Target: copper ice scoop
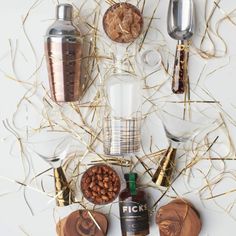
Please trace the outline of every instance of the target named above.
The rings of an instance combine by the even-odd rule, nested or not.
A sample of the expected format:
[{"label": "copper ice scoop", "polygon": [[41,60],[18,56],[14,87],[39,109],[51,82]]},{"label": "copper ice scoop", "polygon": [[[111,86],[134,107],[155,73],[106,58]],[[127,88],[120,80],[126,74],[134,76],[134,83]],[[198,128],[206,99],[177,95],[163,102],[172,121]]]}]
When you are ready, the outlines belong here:
[{"label": "copper ice scoop", "polygon": [[174,39],[178,40],[175,57],[173,77],[172,87],[172,91],[177,94],[181,94],[185,92],[187,87],[188,77],[188,70],[189,48],[189,41],[192,36],[194,32],[194,5],[192,0],[170,0],[168,12],[167,26],[168,34]]}]

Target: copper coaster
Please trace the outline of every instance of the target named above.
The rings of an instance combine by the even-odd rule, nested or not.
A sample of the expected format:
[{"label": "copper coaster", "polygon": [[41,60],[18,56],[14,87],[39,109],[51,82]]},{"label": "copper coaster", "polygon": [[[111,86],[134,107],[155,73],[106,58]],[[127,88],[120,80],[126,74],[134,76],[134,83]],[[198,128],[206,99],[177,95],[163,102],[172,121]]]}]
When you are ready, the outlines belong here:
[{"label": "copper coaster", "polygon": [[192,204],[187,201],[183,199],[177,199],[172,201],[166,205],[161,207],[158,211],[156,217],[156,222],[159,226],[160,236],[198,236],[201,230],[202,224],[199,213],[198,212]]},{"label": "copper coaster", "polygon": [[107,234],[108,226],[108,222],[106,216],[101,213],[93,211],[83,210],[79,210],[72,213],[67,217],[66,217],[58,222],[57,227],[57,232],[58,236],[106,236]]}]

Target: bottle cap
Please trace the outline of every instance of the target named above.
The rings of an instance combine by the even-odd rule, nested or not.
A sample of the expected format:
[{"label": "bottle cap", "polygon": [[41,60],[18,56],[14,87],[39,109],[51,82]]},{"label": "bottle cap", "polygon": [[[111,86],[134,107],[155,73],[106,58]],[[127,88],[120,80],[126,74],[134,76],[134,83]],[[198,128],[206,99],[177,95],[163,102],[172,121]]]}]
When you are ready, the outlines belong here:
[{"label": "bottle cap", "polygon": [[138,176],[138,174],[136,173],[131,172],[129,173],[125,173],[124,176],[125,180],[128,181],[130,180],[130,176],[131,174],[134,175],[135,180],[137,180]]},{"label": "bottle cap", "polygon": [[130,183],[128,183],[129,185],[129,189],[132,196],[133,196],[137,195],[136,182],[138,176],[137,173],[130,172],[130,173],[124,175],[126,181]]},{"label": "bottle cap", "polygon": [[72,18],[73,9],[72,5],[68,4],[60,4],[57,6],[56,13],[56,18],[61,20],[65,20],[69,21],[73,19]]},{"label": "bottle cap", "polygon": [[169,187],[171,183],[172,179],[173,171],[175,167],[175,161],[176,151],[177,151],[175,148],[169,147],[165,153],[155,173],[152,178],[152,181],[156,184],[160,186],[167,187]]}]

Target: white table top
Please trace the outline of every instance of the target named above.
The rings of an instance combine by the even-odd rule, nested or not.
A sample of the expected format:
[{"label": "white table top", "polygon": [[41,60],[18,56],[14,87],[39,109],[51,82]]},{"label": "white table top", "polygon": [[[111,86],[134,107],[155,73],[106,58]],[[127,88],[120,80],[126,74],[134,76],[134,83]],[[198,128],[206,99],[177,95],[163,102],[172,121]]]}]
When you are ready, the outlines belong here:
[{"label": "white table top", "polygon": [[[58,118],[58,108],[44,108],[42,100],[45,94],[42,85],[48,90],[48,80],[45,60],[43,59],[44,51],[43,38],[47,28],[52,22],[54,15],[56,0],[40,0],[36,1],[20,0],[1,1],[0,12],[0,27],[1,31],[0,56],[0,105],[1,109],[0,118],[5,122],[0,124],[0,148],[1,152],[0,179],[0,235],[9,236],[31,235],[36,236],[49,236],[56,235],[54,220],[80,207],[76,205],[65,209],[54,209],[54,202],[41,192],[41,180],[47,191],[53,190],[53,181],[50,170],[34,182],[33,177],[51,167],[32,153],[28,145],[32,142],[32,134],[42,125],[47,125],[45,111],[55,122]],[[234,123],[236,111],[235,75],[236,67],[236,24],[235,13],[231,11],[236,7],[235,0],[226,0],[216,1],[218,5],[209,23],[210,34],[217,52],[215,58],[202,58],[197,52],[206,26],[205,15],[205,3],[207,3],[206,14],[208,18],[215,5],[213,0],[197,0],[196,5],[197,16],[196,25],[196,32],[190,52],[189,74],[192,81],[196,81],[200,78],[200,85],[210,93],[221,104],[222,114],[227,125],[229,133],[224,129],[218,130],[212,140],[218,135],[219,139],[212,152],[212,156],[217,157],[231,152],[228,158],[235,158],[235,153],[233,148],[236,144],[236,122]],[[235,236],[236,210],[234,206],[236,194],[235,190],[236,160],[219,161],[201,160],[192,170],[192,176],[188,171],[178,179],[174,185],[175,193],[172,189],[159,203],[158,206],[166,204],[177,194],[190,200],[200,212],[203,224],[200,236]],[[164,44],[163,48],[170,52],[169,58],[172,67],[176,42],[167,35],[166,24],[168,1],[147,0],[143,12],[145,19],[146,28],[153,12],[157,5],[157,8],[148,35],[157,39],[152,43],[159,47]],[[78,7],[85,3],[80,13],[80,25],[86,19],[91,24],[95,7],[97,13],[101,10],[99,17],[99,26],[98,39],[99,51],[104,52],[102,46],[107,39],[101,27],[102,15],[109,5],[103,1],[86,0],[82,1],[71,1]],[[163,148],[168,145],[158,120],[155,124],[151,121],[146,121],[143,127],[143,142],[148,150],[151,134],[156,146]],[[120,235],[118,203],[112,205],[109,217],[110,225],[108,235]],[[201,188],[206,185],[204,174],[211,183],[220,179],[222,180],[212,190],[214,195],[220,196],[211,200],[210,190],[206,188],[200,193]],[[161,196],[161,192],[157,189],[147,188],[152,203]],[[162,68],[155,76],[157,82],[169,79]],[[154,217],[151,217],[151,230],[150,235],[160,235],[154,221]],[[75,118],[72,111],[62,107],[62,111],[72,120]],[[24,182],[33,188],[23,188],[13,181]],[[210,50],[213,46],[207,38],[203,46]],[[105,213],[109,212],[109,206],[96,209]],[[95,97],[93,92],[87,92],[86,99]],[[15,129],[15,135],[7,130],[4,125]],[[85,139],[89,138],[81,130],[77,130]],[[186,159],[179,159],[179,167],[185,163]],[[146,176],[142,183],[150,183],[150,179]],[[81,141],[81,151],[85,152],[86,148]],[[230,135],[232,141],[230,150],[228,135]],[[21,150],[19,140],[25,142]],[[96,149],[101,153],[101,143]],[[224,19],[229,13],[232,18]],[[225,44],[227,45],[227,51],[224,56]],[[122,177],[121,169],[116,168]],[[87,158],[95,155],[88,153]],[[106,51],[115,49],[106,47]],[[45,148],[50,148],[49,144],[45,144]],[[76,121],[81,125],[81,119]],[[189,151],[188,158],[192,157]],[[27,207],[25,199],[29,202]],[[101,2],[100,6],[95,2]],[[136,4],[135,0],[130,3]],[[139,168],[140,173],[144,170]],[[104,78],[100,76],[97,80]],[[35,91],[31,88],[37,87]],[[21,100],[24,96],[28,98]],[[102,60],[101,65],[105,65]]]}]

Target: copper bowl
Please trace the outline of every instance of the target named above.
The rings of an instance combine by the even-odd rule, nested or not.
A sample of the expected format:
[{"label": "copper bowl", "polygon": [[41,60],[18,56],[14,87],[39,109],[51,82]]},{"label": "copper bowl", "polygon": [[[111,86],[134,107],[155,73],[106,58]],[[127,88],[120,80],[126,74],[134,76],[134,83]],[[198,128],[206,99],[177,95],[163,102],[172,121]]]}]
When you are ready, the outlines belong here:
[{"label": "copper bowl", "polygon": [[141,13],[139,9],[135,6],[131,4],[122,2],[124,3],[117,3],[111,6],[105,13],[103,17],[103,26],[104,30],[109,38],[114,41],[120,43],[130,43],[132,42],[139,37],[142,31],[143,27],[143,18]]},{"label": "copper bowl", "polygon": [[81,190],[85,198],[92,203],[99,205],[109,204],[110,203],[116,199],[120,191],[121,184],[120,179],[117,173],[114,169],[107,165],[103,164],[99,164],[93,166],[86,170],[81,179]]}]

